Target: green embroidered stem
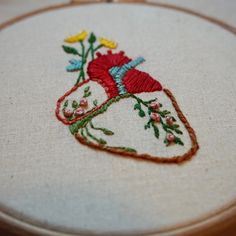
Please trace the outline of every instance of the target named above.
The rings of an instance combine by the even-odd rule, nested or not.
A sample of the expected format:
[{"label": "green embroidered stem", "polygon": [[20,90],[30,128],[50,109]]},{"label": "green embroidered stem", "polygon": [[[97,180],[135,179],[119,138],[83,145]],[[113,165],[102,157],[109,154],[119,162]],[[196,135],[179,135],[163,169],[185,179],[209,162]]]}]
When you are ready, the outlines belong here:
[{"label": "green embroidered stem", "polygon": [[144,101],[133,94],[131,94],[131,98],[132,96],[137,102],[134,106],[134,110],[139,110],[139,113],[138,113],[140,117],[144,117],[146,115],[144,111],[141,106],[142,103],[144,106],[147,106],[145,102]]},{"label": "green embroidered stem", "polygon": [[99,49],[103,47],[104,46],[100,44],[101,45],[99,45],[93,50],[93,54],[94,53]]},{"label": "green embroidered stem", "polygon": [[117,146],[118,147],[114,146],[106,146],[109,150],[109,148],[112,149],[116,149],[129,152],[136,152],[134,153],[138,152],[134,149],[129,147]]},{"label": "green embroidered stem", "polygon": [[82,50],[82,56],[81,54],[82,59],[82,63],[78,79],[77,78],[76,84],[78,84],[82,78],[82,81],[85,80],[84,65],[86,64],[86,60],[87,58],[85,56],[85,47],[83,41],[80,41],[80,43]]},{"label": "green embroidered stem", "polygon": [[113,133],[111,130],[104,128],[95,127],[92,122],[93,121],[89,121],[89,123],[92,129],[96,130],[100,130],[101,131],[106,135],[114,135],[114,131]]},{"label": "green embroidered stem", "polygon": [[92,61],[94,58],[94,52],[95,54],[94,48],[92,43],[91,48],[91,55]]},{"label": "green embroidered stem", "polygon": [[158,139],[159,139],[159,129],[155,124],[154,122],[151,122],[151,124],[153,128],[155,137]]},{"label": "green embroidered stem", "polygon": [[164,123],[162,118],[160,118],[160,122],[162,126],[163,130],[167,131],[165,132],[168,133],[174,134],[173,133],[170,129],[169,131],[169,126]]},{"label": "green embroidered stem", "polygon": [[85,54],[85,58],[87,59],[89,53],[92,47],[91,43],[88,49]]},{"label": "green embroidered stem", "polygon": [[162,111],[158,111],[158,115],[159,113],[161,117],[165,118],[166,116],[167,115],[171,113],[172,112],[170,112],[166,110]]},{"label": "green embroidered stem", "polygon": [[94,117],[100,114],[105,112],[112,103],[117,102],[121,99],[126,98],[130,96],[130,94],[124,94],[126,95],[121,95],[113,98],[107,101],[103,106],[98,109],[93,111],[91,114],[87,115],[84,119],[80,120],[73,124],[69,126],[69,128],[72,134],[74,134],[82,127]]},{"label": "green embroidered stem", "polygon": [[82,50],[82,56],[84,59],[85,53],[85,47],[83,41],[80,41],[80,43]]},{"label": "green embroidered stem", "polygon": [[148,105],[152,102],[156,101],[158,99],[153,99],[148,101],[144,101],[140,98],[133,94],[131,94],[131,98],[132,97],[140,104],[142,104],[148,108]]},{"label": "green embroidered stem", "polygon": [[84,133],[84,129],[82,128],[80,131],[81,136],[87,141],[88,141],[88,140]]},{"label": "green embroidered stem", "polygon": [[[94,59],[94,55],[96,51],[102,47],[104,46],[102,45],[98,45],[95,49],[94,47],[94,43],[96,40],[95,34],[94,36],[93,33],[92,33],[89,39],[89,43],[90,45],[86,52],[85,51],[85,47],[83,42],[81,40],[80,43],[82,50],[82,54],[80,54],[80,55],[82,58],[82,63],[81,68],[78,79],[77,78],[76,84],[78,84],[81,80],[82,78],[82,81],[85,80],[85,76],[84,67],[86,63],[88,58],[89,52],[91,52],[91,56],[93,60]],[[78,53],[77,54],[79,55]]]},{"label": "green embroidered stem", "polygon": [[97,138],[97,137],[90,133],[86,125],[85,128],[86,133],[88,136],[89,137],[93,140],[102,145],[105,145],[107,142],[101,138]]}]

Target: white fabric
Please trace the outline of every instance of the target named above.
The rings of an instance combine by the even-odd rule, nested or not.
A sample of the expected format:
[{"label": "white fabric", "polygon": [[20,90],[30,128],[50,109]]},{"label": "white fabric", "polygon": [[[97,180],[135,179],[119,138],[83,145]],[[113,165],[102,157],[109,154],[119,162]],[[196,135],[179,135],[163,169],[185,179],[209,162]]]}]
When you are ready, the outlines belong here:
[{"label": "white fabric", "polygon": [[[87,229],[99,232],[151,231],[198,218],[232,201],[236,195],[235,181],[236,177],[235,117],[236,69],[236,43],[234,35],[216,26],[198,18],[175,11],[151,7],[124,5],[93,5],[70,8],[46,13],[21,22],[1,32],[0,39],[1,48],[0,53],[0,90],[1,94],[0,105],[0,203],[29,217],[51,225],[58,225],[76,230]],[[92,150],[78,143],[71,135],[68,129],[55,118],[54,111],[56,101],[67,89],[71,88],[76,78],[64,70],[68,58],[61,48],[63,38],[82,29],[93,30],[97,35],[106,36],[117,40],[120,49],[126,51],[129,56],[134,57],[141,55],[147,60],[141,69],[148,72],[174,93],[183,111],[196,131],[200,146],[198,154],[192,161],[180,166],[157,165],[119,158],[109,154]],[[119,103],[122,113],[131,108]],[[135,136],[131,128],[127,127],[129,135]],[[107,119],[107,124],[115,125],[112,120]],[[135,118],[141,119],[134,113]]]}]

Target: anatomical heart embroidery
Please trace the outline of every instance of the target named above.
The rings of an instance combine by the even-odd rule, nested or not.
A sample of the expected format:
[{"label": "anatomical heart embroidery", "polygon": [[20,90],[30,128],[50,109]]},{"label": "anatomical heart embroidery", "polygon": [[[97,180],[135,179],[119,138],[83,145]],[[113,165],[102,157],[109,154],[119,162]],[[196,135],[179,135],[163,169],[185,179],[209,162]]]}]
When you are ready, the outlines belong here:
[{"label": "anatomical heart embroidery", "polygon": [[[67,45],[63,45],[64,51],[72,57],[65,70],[76,73],[76,82],[74,86],[61,97],[58,99],[55,113],[57,117],[63,124],[68,126],[71,133],[81,144],[86,145],[97,150],[104,151],[124,157],[161,163],[180,163],[190,159],[197,151],[199,147],[195,133],[186,118],[183,114],[174,96],[170,90],[162,87],[161,83],[145,72],[137,69],[146,60],[142,57],[132,58],[128,56],[122,51],[111,51],[117,48],[117,43],[104,38],[97,39],[94,33],[89,34],[85,30],[75,35],[69,37],[64,40]],[[116,104],[128,99],[132,100],[133,104],[130,108],[136,117],[143,122],[142,131],[148,133],[155,142],[155,147],[157,154],[139,151],[139,145],[136,147],[131,147],[124,143],[123,145],[109,144],[109,140],[114,136],[118,135],[114,130],[100,125],[96,118],[105,114]],[[99,102],[100,96],[96,97],[96,92],[91,84],[95,84],[99,86],[103,94],[106,98]],[[162,153],[168,153],[174,146],[178,147],[179,152],[176,155],[166,156]],[[164,96],[169,104],[167,109],[158,97]],[[189,148],[185,148],[185,135],[189,140]],[[144,99],[141,94],[148,94],[150,99]],[[108,47],[109,50],[103,54],[101,51]],[[120,122],[125,126],[126,120]],[[115,137],[122,141],[123,137]],[[133,124],[140,126],[140,122],[136,122],[139,124]]]}]

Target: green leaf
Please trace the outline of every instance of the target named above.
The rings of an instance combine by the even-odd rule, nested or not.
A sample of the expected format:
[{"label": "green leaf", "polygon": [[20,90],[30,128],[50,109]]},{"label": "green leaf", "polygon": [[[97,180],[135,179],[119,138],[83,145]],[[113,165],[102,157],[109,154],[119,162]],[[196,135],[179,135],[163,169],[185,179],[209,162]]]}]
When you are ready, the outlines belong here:
[{"label": "green leaf", "polygon": [[169,125],[165,124],[165,127],[168,129],[174,130],[174,127]]},{"label": "green leaf", "polygon": [[151,122],[151,118],[146,125],[143,127],[146,129],[150,128]]},{"label": "green leaf", "polygon": [[166,116],[162,113],[164,112],[158,111],[157,113],[162,117],[164,118]]},{"label": "green leaf", "polygon": [[84,88],[84,93],[86,93],[90,90],[90,86],[88,86]]},{"label": "green leaf", "polygon": [[104,139],[100,138],[98,141],[100,144],[105,145],[107,143]]},{"label": "green leaf", "polygon": [[83,98],[89,97],[92,93],[90,91],[86,93],[85,92],[83,97],[85,97]]},{"label": "green leaf", "polygon": [[159,130],[157,126],[153,123],[152,122],[152,126],[154,130],[154,134],[156,138],[159,138]]},{"label": "green leaf", "polygon": [[138,114],[139,114],[140,117],[144,117],[145,116],[145,112],[144,111],[140,109]]},{"label": "green leaf", "polygon": [[172,113],[170,111],[164,110],[163,113],[164,114],[166,115]]},{"label": "green leaf", "polygon": [[66,100],[63,106],[65,109],[68,105],[68,100]]},{"label": "green leaf", "polygon": [[184,144],[180,138],[176,137],[175,138],[175,143],[183,146]]},{"label": "green leaf", "polygon": [[178,134],[183,134],[183,132],[181,130],[177,129],[175,129],[175,132]]},{"label": "green leaf", "polygon": [[179,128],[179,125],[177,124],[173,124],[172,126],[174,129]]},{"label": "green leaf", "polygon": [[134,110],[138,110],[136,109],[140,110],[141,108],[141,107],[140,103],[138,103],[134,105]]},{"label": "green leaf", "polygon": [[164,118],[165,118],[167,114],[170,114],[170,112],[166,110],[162,111],[158,111],[158,114],[162,115],[160,116]]},{"label": "green leaf", "polygon": [[98,100],[96,98],[93,102],[93,105],[96,106],[97,106],[98,102]]},{"label": "green leaf", "polygon": [[75,48],[68,46],[63,45],[62,48],[63,46],[63,48],[66,53],[71,54],[78,55],[79,54],[77,50]]},{"label": "green leaf", "polygon": [[105,135],[115,135],[113,134],[115,133],[110,130],[103,128],[102,130]]},{"label": "green leaf", "polygon": [[90,35],[89,39],[88,40],[89,43],[91,44],[95,42],[96,41],[96,37],[94,33],[92,32]]},{"label": "green leaf", "polygon": [[167,147],[169,144],[169,143],[167,139],[165,139],[164,142],[166,145]]},{"label": "green leaf", "polygon": [[72,105],[72,107],[76,109],[77,107],[78,109],[79,105],[77,101],[73,100]]}]

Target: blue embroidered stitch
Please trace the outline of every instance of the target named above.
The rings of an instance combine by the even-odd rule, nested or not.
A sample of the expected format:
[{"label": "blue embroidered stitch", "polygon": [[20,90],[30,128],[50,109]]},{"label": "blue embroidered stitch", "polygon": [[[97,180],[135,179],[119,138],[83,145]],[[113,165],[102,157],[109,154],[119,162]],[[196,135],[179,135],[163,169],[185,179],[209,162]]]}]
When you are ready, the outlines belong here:
[{"label": "blue embroidered stitch", "polygon": [[122,81],[124,76],[125,76],[125,73],[131,69],[135,68],[137,66],[145,61],[146,60],[142,57],[138,57],[137,59],[133,60],[128,63],[125,64],[121,67],[112,67],[109,71],[110,75],[111,74],[117,85],[118,90],[120,95],[126,94],[127,92],[127,91],[124,86]]},{"label": "blue embroidered stitch", "polygon": [[79,70],[82,68],[82,61],[80,60],[72,59],[68,62],[71,64],[66,67],[67,72],[71,72]]}]

